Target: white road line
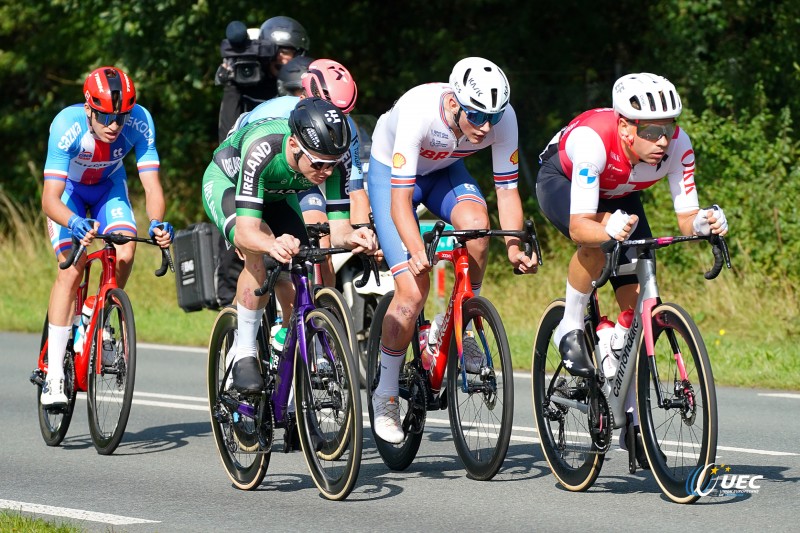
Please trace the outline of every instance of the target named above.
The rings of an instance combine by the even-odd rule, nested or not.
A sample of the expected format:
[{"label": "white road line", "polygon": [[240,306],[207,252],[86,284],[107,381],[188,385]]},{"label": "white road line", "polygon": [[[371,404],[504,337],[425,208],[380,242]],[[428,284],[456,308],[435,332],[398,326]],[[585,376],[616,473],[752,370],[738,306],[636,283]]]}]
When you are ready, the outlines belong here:
[{"label": "white road line", "polygon": [[160,523],[160,521],[150,520],[96,512],[84,510],[36,504],[0,499],[0,508],[16,511],[57,516],[78,520],[83,520],[103,523],[113,525],[126,525],[150,523]]},{"label": "white road line", "polygon": [[773,397],[779,398],[800,399],[800,394],[790,393],[759,393],[758,396]]},{"label": "white road line", "polygon": [[137,348],[152,349],[162,351],[169,351],[193,353],[208,355],[208,347],[194,347],[186,346],[168,345],[149,343],[137,343]]}]

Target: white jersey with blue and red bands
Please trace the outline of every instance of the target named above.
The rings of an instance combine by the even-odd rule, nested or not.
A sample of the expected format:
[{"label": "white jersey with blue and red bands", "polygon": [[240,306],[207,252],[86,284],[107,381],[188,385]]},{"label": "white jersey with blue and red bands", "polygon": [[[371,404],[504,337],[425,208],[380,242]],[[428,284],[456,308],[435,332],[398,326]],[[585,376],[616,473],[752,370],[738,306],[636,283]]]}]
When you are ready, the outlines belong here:
[{"label": "white jersey with blue and red bands", "polygon": [[558,157],[563,170],[571,182],[570,214],[589,214],[597,212],[599,198],[609,199],[623,197],[635,191],[646,189],[665,177],[668,177],[675,213],[689,212],[700,208],[694,179],[695,159],[690,137],[681,128],[677,127],[661,162],[655,165],[641,162],[632,167],[624,152],[618,130],[618,119],[613,109],[602,108],[586,111],[577,117],[550,142],[556,142],[560,134]]},{"label": "white jersey with blue and red bands", "polygon": [[445,96],[454,91],[448,83],[431,83],[418,86],[405,93],[390,110],[379,118],[374,131],[371,157],[392,168],[391,183],[392,188],[409,188],[414,186],[416,176],[423,176],[443,168],[484,148],[491,146],[494,183],[497,188],[516,188],[518,183],[518,129],[516,115],[511,105],[507,106],[501,120],[491,128],[484,139],[478,144],[470,144],[464,136],[457,138],[447,123],[444,105]]},{"label": "white jersey with blue and red bands", "polygon": [[133,149],[135,153],[139,173],[159,170],[159,158],[156,150],[154,125],[150,113],[143,107],[137,104],[133,108],[117,139],[110,144],[97,140],[93,135],[83,104],[76,104],[62,110],[51,123],[48,150],[44,171],[44,180],[68,180],[85,185],[92,185],[104,181],[117,171],[124,172],[123,157]]}]

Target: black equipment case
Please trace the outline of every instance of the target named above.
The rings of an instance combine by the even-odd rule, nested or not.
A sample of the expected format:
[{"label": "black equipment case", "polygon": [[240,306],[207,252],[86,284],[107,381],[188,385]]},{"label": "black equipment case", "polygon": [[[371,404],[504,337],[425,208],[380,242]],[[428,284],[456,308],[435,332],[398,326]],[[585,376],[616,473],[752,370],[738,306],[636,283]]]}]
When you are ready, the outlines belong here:
[{"label": "black equipment case", "polygon": [[203,309],[219,309],[215,279],[219,253],[220,233],[216,226],[210,223],[196,223],[176,232],[174,243],[174,252],[177,266],[175,278],[176,282],[178,304],[186,313]]}]

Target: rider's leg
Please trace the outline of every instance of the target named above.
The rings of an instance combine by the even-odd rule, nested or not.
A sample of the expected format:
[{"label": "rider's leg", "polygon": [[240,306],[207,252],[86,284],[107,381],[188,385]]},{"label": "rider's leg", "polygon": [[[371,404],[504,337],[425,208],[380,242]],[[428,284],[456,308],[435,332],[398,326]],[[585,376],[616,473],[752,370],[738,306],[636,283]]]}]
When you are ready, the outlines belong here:
[{"label": "rider's leg", "polygon": [[[459,201],[451,211],[451,222],[455,229],[489,229],[488,211],[485,203],[474,201]],[[479,293],[488,258],[489,237],[482,239],[474,239],[467,242],[467,249],[469,253],[469,268],[471,285],[476,297]]]}]

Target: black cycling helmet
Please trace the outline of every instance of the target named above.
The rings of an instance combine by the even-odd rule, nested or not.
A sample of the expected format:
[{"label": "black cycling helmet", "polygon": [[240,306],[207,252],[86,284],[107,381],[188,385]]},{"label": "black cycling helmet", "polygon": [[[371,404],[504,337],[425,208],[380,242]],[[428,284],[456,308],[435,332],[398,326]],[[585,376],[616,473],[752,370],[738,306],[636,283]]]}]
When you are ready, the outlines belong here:
[{"label": "black cycling helmet", "polygon": [[306,31],[300,23],[290,17],[282,16],[277,16],[266,20],[261,26],[258,39],[268,46],[268,55],[271,59],[276,56],[278,47],[283,46],[295,48],[297,51],[297,55],[304,55],[310,49],[310,40]]},{"label": "black cycling helmet", "polygon": [[351,134],[346,117],[337,106],[318,97],[311,97],[300,100],[291,112],[288,120],[291,131],[305,149],[329,156],[340,156],[349,150],[351,139]]},{"label": "black cycling helmet", "polygon": [[315,60],[307,56],[296,56],[280,68],[277,80],[277,89],[280,96],[290,95],[294,92],[299,91],[303,91],[303,86],[301,82],[302,75],[306,73],[310,64]]}]

